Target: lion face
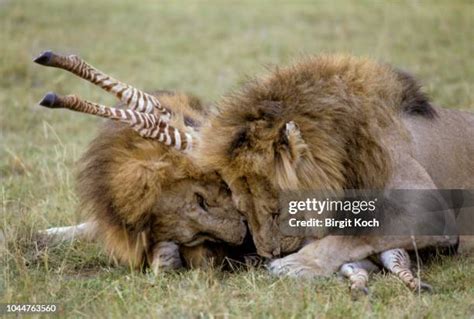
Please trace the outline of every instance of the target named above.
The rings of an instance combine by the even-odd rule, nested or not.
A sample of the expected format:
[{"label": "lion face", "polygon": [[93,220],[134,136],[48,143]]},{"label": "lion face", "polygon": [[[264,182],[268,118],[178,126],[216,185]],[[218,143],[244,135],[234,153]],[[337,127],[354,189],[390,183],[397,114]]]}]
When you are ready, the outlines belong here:
[{"label": "lion face", "polygon": [[279,234],[280,234],[277,223],[280,209],[278,199],[278,194],[269,179],[263,176],[253,175],[254,176],[242,177],[236,180],[231,184],[232,196],[233,202],[240,211],[245,212],[248,217],[249,226],[252,233],[254,242],[259,254],[266,257],[270,257],[273,255],[279,255]]},{"label": "lion face", "polygon": [[195,246],[205,241],[222,241],[234,245],[240,245],[244,240],[247,230],[243,217],[233,205],[229,189],[222,181],[216,180],[208,181],[188,179],[174,183],[170,189],[163,189],[161,197],[156,206],[153,231],[158,241],[173,241],[188,246]]}]

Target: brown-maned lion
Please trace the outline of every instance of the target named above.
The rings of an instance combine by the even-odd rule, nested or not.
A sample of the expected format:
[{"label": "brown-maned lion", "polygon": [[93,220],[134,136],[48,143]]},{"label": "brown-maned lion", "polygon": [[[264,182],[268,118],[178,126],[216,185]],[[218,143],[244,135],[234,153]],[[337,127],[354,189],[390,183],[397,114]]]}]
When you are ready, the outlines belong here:
[{"label": "brown-maned lion", "polygon": [[[412,249],[414,241],[418,248],[452,242],[457,239],[438,236],[420,236],[413,239],[406,236],[374,237],[370,236],[326,236],[302,239],[282,236],[278,227],[279,207],[278,197],[286,190],[396,189],[427,189],[472,188],[474,184],[474,118],[473,114],[433,107],[412,77],[387,65],[349,56],[328,55],[305,59],[293,66],[279,69],[261,78],[250,82],[241,89],[223,99],[218,105],[218,112],[203,129],[199,146],[202,155],[197,157],[204,166],[218,170],[231,189],[235,204],[246,216],[259,254],[269,257],[292,253],[286,257],[274,260],[270,265],[271,272],[280,275],[287,274],[301,276],[325,275],[335,272],[343,263],[362,259],[372,254],[397,247]],[[428,222],[420,214],[417,218],[418,223]]]},{"label": "brown-maned lion", "polygon": [[[108,122],[89,146],[87,151],[79,162],[80,167],[77,183],[81,212],[85,213],[87,222],[74,226],[49,229],[45,233],[63,238],[75,236],[88,236],[100,241],[108,252],[120,262],[136,268],[146,265],[152,266],[155,271],[180,267],[179,245],[190,247],[200,246],[204,241],[221,241],[231,245],[238,245],[243,242],[247,229],[242,216],[234,207],[229,189],[218,174],[214,171],[202,171],[189,153],[197,140],[196,136],[208,112],[196,98],[188,95],[163,91],[149,95],[114,79],[89,65],[76,56],[61,56],[48,51],[40,55],[35,61],[40,64],[65,69],[89,81],[114,94],[129,108],[111,108],[82,100],[74,96],[60,97],[52,93],[46,95],[39,104],[52,108],[65,108],[96,115],[122,122]],[[207,245],[195,249],[183,248],[182,252],[191,265],[204,262],[196,259],[196,255],[207,256],[206,249],[211,254],[220,257],[220,251]]]}]

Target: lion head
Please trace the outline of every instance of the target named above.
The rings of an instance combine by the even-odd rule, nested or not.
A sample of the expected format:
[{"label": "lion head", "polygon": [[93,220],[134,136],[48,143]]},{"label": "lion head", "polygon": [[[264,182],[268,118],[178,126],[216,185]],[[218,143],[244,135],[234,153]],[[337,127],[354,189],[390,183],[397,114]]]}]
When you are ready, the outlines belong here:
[{"label": "lion head", "polygon": [[[220,241],[235,245],[241,244],[245,236],[247,229],[242,216],[233,204],[229,188],[218,174],[212,171],[202,171],[189,156],[164,145],[156,140],[143,138],[128,126],[120,123],[108,122],[90,144],[85,154],[79,162],[79,170],[77,187],[83,213],[98,224],[98,237],[101,238],[106,250],[123,263],[138,266],[144,262],[155,243],[169,241],[188,246],[194,246],[206,241]],[[166,93],[166,97],[160,97],[176,109],[179,101],[188,103],[188,99],[183,95]],[[194,121],[198,121],[199,117],[193,116]]]}]

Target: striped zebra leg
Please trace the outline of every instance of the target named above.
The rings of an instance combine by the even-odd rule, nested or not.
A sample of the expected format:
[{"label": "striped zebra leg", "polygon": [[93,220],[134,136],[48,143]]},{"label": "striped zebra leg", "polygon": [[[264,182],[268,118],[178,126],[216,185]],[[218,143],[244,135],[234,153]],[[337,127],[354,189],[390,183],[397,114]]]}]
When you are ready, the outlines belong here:
[{"label": "striped zebra leg", "polygon": [[385,268],[399,277],[404,284],[414,291],[431,291],[433,287],[419,280],[419,278],[415,277],[411,269],[411,261],[409,256],[405,249],[393,249],[386,251],[382,252],[379,257],[381,262]]},{"label": "striped zebra leg", "polygon": [[247,268],[258,268],[265,265],[267,259],[256,254],[249,254],[244,256],[244,263]]},{"label": "striped zebra leg", "polygon": [[367,285],[369,278],[369,273],[374,272],[378,270],[377,266],[367,259],[366,259],[356,262],[347,263],[341,266],[339,273],[345,277],[349,279],[351,286],[350,285],[351,292],[354,298],[357,298],[360,293],[368,295],[368,290]]},{"label": "striped zebra leg", "polygon": [[170,117],[170,112],[164,108],[156,97],[119,81],[111,77],[87,63],[79,57],[75,55],[64,56],[56,54],[50,51],[45,51],[33,61],[42,65],[64,69],[92,83],[113,94],[131,109],[139,112],[152,113],[162,116],[165,121],[169,121]]},{"label": "striped zebra leg", "polygon": [[66,108],[71,110],[89,114],[96,115],[113,120],[117,120],[128,124],[143,137],[157,139],[165,145],[174,147],[178,150],[188,152],[192,147],[193,141],[191,135],[179,130],[153,114],[138,112],[130,109],[124,110],[105,106],[82,100],[76,96],[72,95],[60,97],[53,93],[49,93],[40,101],[40,105],[51,108]]}]

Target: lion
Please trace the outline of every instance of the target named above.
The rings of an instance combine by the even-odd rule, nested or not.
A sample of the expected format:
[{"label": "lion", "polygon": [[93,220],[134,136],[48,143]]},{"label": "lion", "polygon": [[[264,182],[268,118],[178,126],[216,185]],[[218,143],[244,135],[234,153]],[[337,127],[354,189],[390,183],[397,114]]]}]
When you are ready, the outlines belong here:
[{"label": "lion", "polygon": [[[188,154],[197,140],[196,136],[209,111],[197,98],[188,94],[165,91],[148,94],[120,82],[94,68],[76,56],[63,56],[47,51],[34,60],[40,64],[65,69],[95,84],[117,96],[129,109],[107,107],[83,100],[75,96],[61,97],[53,93],[47,94],[39,104],[51,108],[66,108],[115,120],[107,123],[90,144],[85,154],[79,161],[79,173],[77,179],[77,190],[80,201],[80,210],[84,215],[85,223],[79,225],[49,229],[46,234],[64,239],[72,236],[89,237],[101,242],[107,252],[120,263],[136,268],[150,266],[156,271],[179,268],[181,264],[180,249],[190,264],[204,263],[211,258],[198,259],[196,255],[221,257],[220,250],[205,242],[221,241],[229,245],[242,245],[247,233],[247,228],[243,217],[233,205],[229,189],[216,171],[203,171]],[[193,252],[193,246],[198,253]]]},{"label": "lion", "polygon": [[[235,205],[246,217],[259,255],[271,258],[287,255],[271,261],[269,269],[275,275],[324,276],[336,272],[344,263],[363,259],[370,255],[394,248],[410,249],[441,245],[455,245],[458,236],[334,236],[324,233],[317,237],[306,238],[283,236],[278,226],[280,214],[279,197],[287,191],[298,190],[326,190],[338,192],[347,189],[465,189],[474,187],[474,116],[469,113],[434,106],[411,75],[387,65],[367,59],[343,55],[323,55],[304,59],[289,67],[279,68],[267,75],[250,81],[240,89],[226,96],[217,105],[218,110],[203,127],[197,153],[201,166],[217,170],[230,187]],[[400,218],[414,213],[418,225],[427,222],[422,215],[404,210]]]}]

